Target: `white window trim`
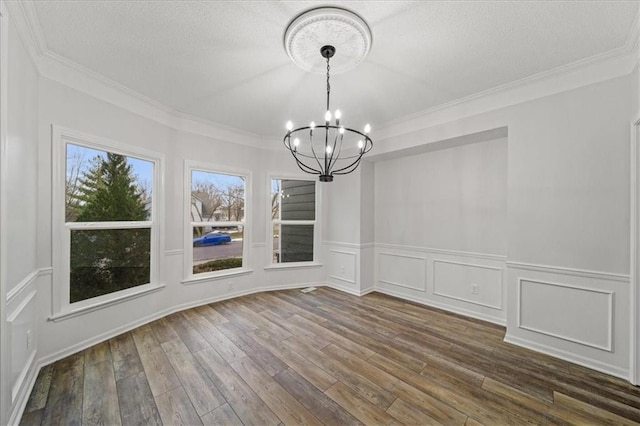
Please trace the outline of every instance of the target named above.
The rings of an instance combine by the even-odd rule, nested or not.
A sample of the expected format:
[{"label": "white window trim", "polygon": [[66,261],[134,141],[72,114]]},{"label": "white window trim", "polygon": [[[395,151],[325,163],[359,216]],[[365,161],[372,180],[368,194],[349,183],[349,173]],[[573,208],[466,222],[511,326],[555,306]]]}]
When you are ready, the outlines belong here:
[{"label": "white window trim", "polygon": [[[52,124],[52,246],[53,278],[52,313],[49,319],[55,321],[70,318],[153,292],[165,286],[161,283],[162,271],[161,253],[164,253],[164,240],[161,232],[163,228],[164,194],[164,170],[165,156],[157,152],[58,126]],[[66,147],[67,142],[77,145],[150,161],[154,164],[153,189],[150,221],[131,222],[127,221],[115,222],[67,223],[65,219],[65,207]],[[151,228],[150,265],[150,283],[141,285],[70,304],[69,294],[70,254],[70,240],[71,230],[90,229],[132,229],[135,228]]]},{"label": "white window trim", "polygon": [[[320,267],[322,266],[320,251],[321,251],[321,220],[320,216],[322,209],[321,203],[322,197],[321,198],[322,185],[319,184],[316,176],[294,174],[268,173],[266,185],[267,185],[266,194],[267,194],[266,213],[267,230],[266,235],[266,263],[265,270],[294,269]],[[271,218],[271,184],[274,179],[281,180],[292,180],[313,181],[315,185],[315,220],[302,220],[298,221],[282,220],[275,220]],[[297,225],[314,225],[314,230],[313,261],[301,262],[273,263],[273,224],[276,222],[282,225],[292,224]]]},{"label": "white window trim", "polygon": [[[243,275],[253,272],[251,268],[251,204],[252,190],[251,192],[252,176],[251,171],[227,167],[209,163],[185,160],[184,165],[184,198],[183,202],[184,244],[184,267],[182,285],[195,284],[239,275]],[[218,221],[208,222],[191,222],[191,179],[193,170],[217,174],[222,174],[245,177],[245,192],[244,221],[222,222]],[[193,245],[192,226],[238,226],[243,226],[243,264],[242,268],[236,268],[197,274],[193,274]]]}]

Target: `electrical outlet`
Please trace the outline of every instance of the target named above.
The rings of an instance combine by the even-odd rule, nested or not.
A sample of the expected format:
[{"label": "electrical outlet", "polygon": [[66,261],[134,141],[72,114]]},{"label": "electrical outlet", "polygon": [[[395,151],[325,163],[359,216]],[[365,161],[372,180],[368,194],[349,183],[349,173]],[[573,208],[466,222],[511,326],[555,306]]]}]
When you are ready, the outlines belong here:
[{"label": "electrical outlet", "polygon": [[475,295],[478,295],[479,293],[479,286],[476,284],[472,284],[471,287],[471,293]]}]

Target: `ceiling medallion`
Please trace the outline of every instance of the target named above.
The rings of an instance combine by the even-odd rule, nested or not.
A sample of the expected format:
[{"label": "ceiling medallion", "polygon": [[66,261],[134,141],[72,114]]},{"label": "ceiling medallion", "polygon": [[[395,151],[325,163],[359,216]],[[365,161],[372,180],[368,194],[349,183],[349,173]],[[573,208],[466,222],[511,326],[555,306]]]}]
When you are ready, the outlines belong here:
[{"label": "ceiling medallion", "polygon": [[330,45],[335,47],[336,53],[332,60],[331,68],[334,74],[342,73],[352,69],[366,58],[370,50],[372,42],[371,32],[366,22],[356,14],[345,9],[334,7],[321,7],[306,11],[294,19],[286,29],[284,37],[284,46],[288,55],[295,64],[307,72],[325,73],[325,64],[323,58],[316,54],[322,46]]},{"label": "ceiling medallion", "polygon": [[[359,165],[363,156],[373,148],[373,142],[369,135],[371,129],[369,124],[365,125],[362,132],[348,127],[341,123],[342,113],[337,108],[333,114],[330,108],[330,71],[335,71],[334,58],[344,58],[339,64],[343,71],[350,69],[363,60],[371,47],[371,34],[367,25],[363,20],[350,12],[340,9],[326,7],[305,12],[291,23],[285,33],[285,46],[291,59],[302,68],[308,71],[318,71],[318,63],[323,65],[322,70],[326,72],[326,106],[323,125],[312,121],[309,125],[295,128],[292,120],[286,123],[286,133],[283,140],[285,147],[290,151],[298,166],[303,172],[318,175],[321,182],[332,182],[335,175],[343,175],[355,171]],[[346,54],[335,56],[340,50],[340,46],[345,50]]]}]

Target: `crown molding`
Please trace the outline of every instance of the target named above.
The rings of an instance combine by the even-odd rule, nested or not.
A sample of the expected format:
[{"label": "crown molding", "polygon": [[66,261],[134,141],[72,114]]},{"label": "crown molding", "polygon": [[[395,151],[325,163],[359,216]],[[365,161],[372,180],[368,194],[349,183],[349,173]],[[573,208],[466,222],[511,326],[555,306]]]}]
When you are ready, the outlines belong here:
[{"label": "crown molding", "polygon": [[640,62],[640,10],[636,15],[627,38],[623,46],[561,66],[468,96],[387,122],[375,130],[378,142],[422,129],[473,116],[588,85],[631,74]]},{"label": "crown molding", "polygon": [[85,93],[172,128],[176,130],[183,131],[229,142],[259,148],[264,148],[264,139],[257,135],[182,113],[171,108],[157,101],[103,76],[55,53],[48,51],[40,55],[38,59],[40,74],[44,77]]},{"label": "crown molding", "polygon": [[[547,96],[630,74],[640,62],[640,11],[635,18],[625,44],[615,49],[465,97],[384,123],[376,131],[377,142],[414,132],[418,130],[462,119]],[[277,149],[276,143],[269,143],[270,137],[255,134],[180,112],[50,51],[43,37],[33,0],[7,2],[9,12],[36,69],[41,76],[75,89],[177,130],[262,149]]]},{"label": "crown molding", "polygon": [[10,7],[9,12],[33,64],[40,76],[70,87],[94,97],[107,102],[176,130],[261,149],[270,148],[271,144],[265,144],[265,137],[183,113],[131,89],[49,50],[45,43],[33,1],[7,2]]},{"label": "crown molding", "polygon": [[637,65],[639,58],[638,52],[625,46],[566,65],[499,86],[388,122],[376,130],[376,138],[378,142],[430,127],[458,120],[574,89],[630,74]]},{"label": "crown molding", "polygon": [[39,22],[34,23],[33,20],[37,18],[32,2],[28,1],[21,2],[19,1],[7,1],[5,3],[11,24],[15,26],[31,61],[35,69],[40,73],[40,69],[37,59],[42,53],[46,47],[41,36],[40,27]]}]

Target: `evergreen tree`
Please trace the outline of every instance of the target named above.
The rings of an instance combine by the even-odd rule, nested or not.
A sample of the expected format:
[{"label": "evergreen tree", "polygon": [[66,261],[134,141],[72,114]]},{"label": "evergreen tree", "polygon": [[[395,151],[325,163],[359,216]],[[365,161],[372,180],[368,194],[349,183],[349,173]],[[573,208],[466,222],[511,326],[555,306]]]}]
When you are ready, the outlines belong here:
[{"label": "evergreen tree", "polygon": [[[150,278],[150,229],[137,229],[105,230],[73,230],[71,237],[71,302],[78,301],[147,283]],[[126,157],[108,152],[106,159],[95,157],[92,165],[82,178],[78,197],[80,206],[77,222],[132,221],[143,221],[148,218],[144,199],[136,185],[131,165],[127,164]]]}]

